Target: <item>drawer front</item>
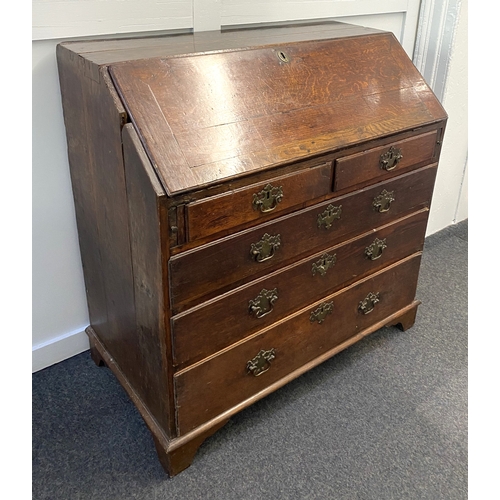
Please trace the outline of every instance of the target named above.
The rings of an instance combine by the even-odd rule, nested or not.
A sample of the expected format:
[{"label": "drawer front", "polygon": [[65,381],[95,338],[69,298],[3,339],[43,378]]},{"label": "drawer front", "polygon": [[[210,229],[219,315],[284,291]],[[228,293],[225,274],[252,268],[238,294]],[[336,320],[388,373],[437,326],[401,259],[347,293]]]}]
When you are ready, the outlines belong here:
[{"label": "drawer front", "polygon": [[414,299],[421,254],[417,254],[349,287],[329,296],[292,316],[288,319],[209,359],[184,371],[178,373],[175,377],[178,431],[183,434],[251,397],[327,351],[412,303]]},{"label": "drawer front", "polygon": [[369,274],[422,250],[429,210],[425,209],[415,214],[350,241],[327,249],[283,270],[198,306],[172,318],[174,362],[180,368],[200,360],[280,320],[313,302]]},{"label": "drawer front", "polygon": [[275,178],[260,184],[256,184],[215,197],[188,204],[186,208],[187,214],[188,240],[193,241],[253,221],[266,220],[293,207],[299,207],[306,202],[327,194],[332,191],[332,164],[329,162],[288,175]]},{"label": "drawer front", "polygon": [[428,133],[365,151],[337,159],[335,163],[334,189],[337,191],[373,180],[381,180],[417,167],[434,160],[434,152],[436,148],[437,136],[437,130]]},{"label": "drawer front", "polygon": [[277,270],[293,262],[354,236],[391,222],[414,211],[430,205],[437,165],[432,165],[356,192],[348,194],[234,235],[172,257],[170,261],[170,293],[172,309],[174,315],[256,278]]}]

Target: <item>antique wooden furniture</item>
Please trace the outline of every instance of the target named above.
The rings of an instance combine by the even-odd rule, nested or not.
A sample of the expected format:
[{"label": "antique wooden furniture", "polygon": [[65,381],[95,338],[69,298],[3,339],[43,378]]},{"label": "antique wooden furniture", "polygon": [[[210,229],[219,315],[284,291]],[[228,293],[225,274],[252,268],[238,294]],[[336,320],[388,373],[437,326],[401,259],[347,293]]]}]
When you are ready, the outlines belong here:
[{"label": "antique wooden furniture", "polygon": [[199,445],[236,413],[382,326],[400,324],[404,329],[413,325],[418,303],[415,294],[428,214],[447,115],[392,34],[345,24],[329,23],[145,38],[61,43],[57,53],[74,197],[91,323],[87,330],[94,361],[106,364],[117,376],[151,430],[162,465],[172,476],[189,465]]}]

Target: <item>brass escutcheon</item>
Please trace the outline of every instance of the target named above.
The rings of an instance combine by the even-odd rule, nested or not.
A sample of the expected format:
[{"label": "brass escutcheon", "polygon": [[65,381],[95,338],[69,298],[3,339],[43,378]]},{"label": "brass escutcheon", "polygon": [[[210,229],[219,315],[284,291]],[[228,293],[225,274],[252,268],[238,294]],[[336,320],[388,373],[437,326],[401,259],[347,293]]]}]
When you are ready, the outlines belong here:
[{"label": "brass escutcheon", "polygon": [[260,192],[254,194],[252,204],[254,209],[259,210],[263,213],[273,211],[276,207],[282,200],[284,196],[282,186],[277,187],[273,187],[271,184],[267,184]]},{"label": "brass escutcheon", "polygon": [[342,209],[342,205],[334,206],[331,203],[320,215],[319,213],[317,220],[318,228],[325,227],[325,229],[329,229],[332,225],[335,220],[341,218]]},{"label": "brass escutcheon", "polygon": [[396,148],[392,145],[389,150],[385,153],[380,156],[380,168],[385,169],[383,170],[390,171],[395,169],[398,163],[403,157],[402,152],[400,148]]},{"label": "brass escutcheon", "polygon": [[335,265],[336,259],[336,254],[331,255],[325,252],[318,261],[312,264],[312,275],[315,276],[317,272],[322,276],[326,275],[327,270]]},{"label": "brass escutcheon", "polygon": [[315,310],[310,314],[310,322],[312,323],[316,321],[321,325],[325,319],[327,315],[332,314],[333,308],[333,302],[327,302],[329,303],[324,302]]},{"label": "brass escutcheon", "polygon": [[281,243],[279,234],[271,236],[267,233],[265,233],[259,242],[251,244],[250,252],[253,258],[258,262],[262,262],[272,258],[274,256],[275,250],[279,248]]},{"label": "brass escutcheon", "polygon": [[384,249],[387,248],[386,239],[381,240],[377,238],[365,249],[365,255],[373,261],[381,257]]},{"label": "brass escutcheon", "polygon": [[359,304],[358,309],[364,314],[368,314],[373,311],[374,307],[379,301],[379,293],[376,293],[370,292],[365,299],[359,302]]},{"label": "brass escutcheon", "polygon": [[394,191],[389,192],[384,189],[381,194],[375,197],[373,201],[373,205],[374,209],[381,213],[389,211],[392,202],[395,201]]},{"label": "brass escutcheon", "polygon": [[277,54],[278,58],[283,62],[287,63],[289,62],[289,58],[287,54],[286,53],[282,51],[278,51]]},{"label": "brass escutcheon", "polygon": [[270,363],[275,359],[276,355],[275,349],[273,348],[269,350],[262,350],[251,360],[247,361],[247,371],[255,376],[258,376],[266,372],[270,367]]},{"label": "brass escutcheon", "polygon": [[262,289],[261,291],[255,299],[249,301],[249,312],[257,318],[261,318],[272,312],[274,304],[278,298],[278,292],[277,288],[272,290]]}]

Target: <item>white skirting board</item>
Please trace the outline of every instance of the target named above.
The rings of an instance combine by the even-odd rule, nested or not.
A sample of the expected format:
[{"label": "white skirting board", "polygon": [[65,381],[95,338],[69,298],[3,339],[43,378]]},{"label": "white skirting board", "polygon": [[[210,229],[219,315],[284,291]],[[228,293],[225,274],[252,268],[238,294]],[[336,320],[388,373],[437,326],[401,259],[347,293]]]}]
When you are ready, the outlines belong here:
[{"label": "white skirting board", "polygon": [[49,341],[36,345],[32,347],[32,373],[36,372],[64,360],[89,349],[89,342],[87,334],[85,332],[85,327],[54,338]]}]

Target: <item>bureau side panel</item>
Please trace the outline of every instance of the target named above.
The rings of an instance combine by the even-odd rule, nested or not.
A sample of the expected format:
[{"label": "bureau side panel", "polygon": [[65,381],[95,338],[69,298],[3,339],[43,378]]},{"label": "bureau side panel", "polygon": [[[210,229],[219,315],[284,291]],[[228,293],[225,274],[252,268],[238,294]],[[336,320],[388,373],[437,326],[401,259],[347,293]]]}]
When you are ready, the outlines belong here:
[{"label": "bureau side panel", "polygon": [[57,49],[57,54],[71,174],[85,281],[86,285],[91,326],[109,353],[120,367],[126,366],[130,355],[126,347],[127,340],[135,336],[135,314],[128,214],[122,153],[121,132],[126,117],[104,67],[97,71],[91,71],[84,59],[59,45]]},{"label": "bureau side panel", "polygon": [[107,300],[99,244],[97,192],[98,188],[94,170],[94,151],[89,142],[89,134],[88,129],[91,125],[92,118],[88,115],[88,110],[86,106],[89,83],[84,76],[84,62],[82,58],[58,45],[57,50],[57,58],[67,143],[68,155],[80,249],[83,269],[90,320],[96,331],[100,331],[100,326],[107,324]]},{"label": "bureau side panel", "polygon": [[170,370],[171,351],[169,339],[169,314],[167,306],[168,302],[168,287],[163,285],[166,275],[168,255],[161,253],[169,248],[166,242],[168,235],[166,195],[157,178],[142,147],[139,139],[131,124],[127,124],[123,130],[123,148],[130,226],[131,249],[136,315],[136,334],[127,348],[131,355],[128,361],[132,363],[128,368],[129,380],[145,405],[163,429],[167,430],[169,436],[173,436],[175,431],[175,422],[170,418],[173,414],[173,391],[169,384],[172,380]]}]

